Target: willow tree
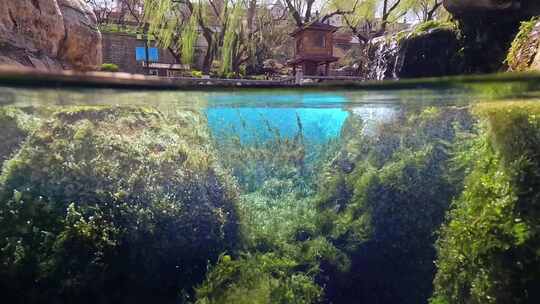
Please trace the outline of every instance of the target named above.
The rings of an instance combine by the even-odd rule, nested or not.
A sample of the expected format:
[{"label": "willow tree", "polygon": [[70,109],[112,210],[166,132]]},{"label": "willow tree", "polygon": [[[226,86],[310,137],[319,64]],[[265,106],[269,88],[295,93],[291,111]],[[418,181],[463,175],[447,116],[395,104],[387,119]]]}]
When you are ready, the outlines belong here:
[{"label": "willow tree", "polygon": [[195,45],[198,39],[199,34],[198,29],[198,19],[199,11],[203,9],[201,5],[197,5],[196,9],[191,15],[183,30],[180,38],[181,42],[181,50],[182,62],[189,65],[192,65],[194,61],[195,49]]},{"label": "willow tree", "polygon": [[272,43],[272,40],[264,40],[265,32],[271,31],[283,18],[273,16],[263,0],[145,0],[145,15],[151,33],[157,37],[162,47],[173,47],[180,51],[183,63],[193,63],[195,42],[202,36],[206,42],[206,52],[204,56],[202,71],[209,74],[214,60],[219,61],[219,75],[224,76],[231,73],[239,74],[241,66],[252,62],[261,55],[262,45]]},{"label": "willow tree", "polygon": [[[219,0],[145,0],[145,17],[149,27],[149,33],[156,37],[162,47],[173,48],[179,51],[181,57],[192,62],[195,42],[198,38],[198,32],[200,31],[206,42],[206,51],[202,68],[204,72],[208,73],[216,53],[216,45],[220,45],[215,41],[222,37],[219,32],[226,29],[218,25],[217,27],[212,26],[211,19],[207,15],[211,14],[215,16],[215,12],[223,1]],[[195,38],[195,31],[197,31],[197,38]],[[187,46],[182,44],[187,42]]]},{"label": "willow tree", "polygon": [[235,57],[238,56],[239,49],[240,39],[243,35],[243,29],[242,18],[243,14],[242,9],[240,3],[234,3],[232,10],[232,14],[226,21],[228,30],[226,30],[224,34],[223,45],[221,49],[221,61],[220,74],[224,76],[232,72],[235,67],[233,65]]},{"label": "willow tree", "polygon": [[145,0],[144,5],[144,16],[146,24],[145,29],[149,36],[156,38],[159,46],[170,50],[178,62],[182,62],[184,49],[182,42],[182,37],[181,33],[187,29],[192,15],[186,5],[175,0]]}]

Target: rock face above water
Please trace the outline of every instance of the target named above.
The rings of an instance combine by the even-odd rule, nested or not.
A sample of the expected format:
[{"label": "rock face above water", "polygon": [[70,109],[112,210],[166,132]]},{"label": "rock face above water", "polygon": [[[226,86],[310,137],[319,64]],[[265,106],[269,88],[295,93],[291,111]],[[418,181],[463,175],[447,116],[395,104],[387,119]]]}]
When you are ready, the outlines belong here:
[{"label": "rock face above water", "polygon": [[9,64],[29,66],[46,70],[56,70],[66,68],[70,68],[82,70],[93,69],[101,64],[101,35],[97,27],[96,17],[86,3],[80,0],[0,0],[0,52],[0,64]]},{"label": "rock face above water", "polygon": [[480,12],[514,12],[526,15],[531,15],[540,14],[540,3],[536,0],[444,0],[443,2],[446,9],[455,16],[471,14],[476,14]]},{"label": "rock face above water", "polygon": [[431,29],[423,31],[413,30],[407,33],[403,32],[388,38],[384,37],[377,39],[372,42],[372,50],[370,53],[370,58],[372,68],[367,76],[368,79],[376,80],[410,78],[427,77],[433,77],[458,74],[462,71],[461,57],[459,58],[460,43],[456,29],[441,27],[436,27]]},{"label": "rock face above water", "polygon": [[540,71],[540,21],[536,19],[522,25],[520,32],[517,36],[512,45],[512,47],[507,59],[510,71]]},{"label": "rock face above water", "polygon": [[519,30],[520,23],[540,14],[540,1],[536,0],[444,0],[444,5],[448,11],[452,13],[455,19],[459,20],[460,30],[463,41],[464,64],[466,68],[464,72],[469,73],[490,73],[505,70],[504,62],[512,41]]}]

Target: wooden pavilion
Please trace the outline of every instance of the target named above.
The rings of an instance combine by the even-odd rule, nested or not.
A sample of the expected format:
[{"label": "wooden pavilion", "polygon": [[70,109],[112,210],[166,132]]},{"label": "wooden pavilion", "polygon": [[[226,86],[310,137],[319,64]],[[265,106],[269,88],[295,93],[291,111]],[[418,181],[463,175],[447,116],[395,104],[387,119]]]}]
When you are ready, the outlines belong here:
[{"label": "wooden pavilion", "polygon": [[[338,29],[337,27],[317,21],[308,24],[301,28],[299,28],[290,34],[295,40],[296,46],[294,59],[289,61],[288,64],[293,67],[293,74],[296,74],[298,68],[301,68],[304,75],[309,76],[328,76],[330,64],[339,60],[333,53],[334,47],[334,42],[333,35]],[[319,68],[324,65],[324,69]]]}]

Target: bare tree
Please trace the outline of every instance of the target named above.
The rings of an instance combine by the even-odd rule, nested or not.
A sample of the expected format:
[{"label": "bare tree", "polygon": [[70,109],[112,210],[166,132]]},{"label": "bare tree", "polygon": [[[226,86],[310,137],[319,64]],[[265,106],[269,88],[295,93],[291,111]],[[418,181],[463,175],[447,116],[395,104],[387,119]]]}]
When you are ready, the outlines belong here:
[{"label": "bare tree", "polygon": [[113,23],[121,25],[125,24],[128,19],[133,19],[136,23],[140,24],[142,20],[143,8],[143,4],[144,0],[84,0],[92,9],[96,16],[98,24],[104,24]]},{"label": "bare tree", "polygon": [[284,0],[288,10],[295,23],[297,27],[303,27],[307,23],[317,20],[324,22],[334,16],[339,15],[349,14],[354,12],[356,5],[362,0],[348,0],[351,4],[348,9],[344,9],[342,6],[338,6],[334,5],[334,0],[329,0],[323,3],[323,6],[318,8],[320,9],[327,7],[333,7],[334,9],[321,16],[315,5],[317,2],[317,0]]},{"label": "bare tree", "polygon": [[420,21],[425,22],[432,20],[437,19],[443,10],[443,0],[417,0],[412,8],[412,10]]}]

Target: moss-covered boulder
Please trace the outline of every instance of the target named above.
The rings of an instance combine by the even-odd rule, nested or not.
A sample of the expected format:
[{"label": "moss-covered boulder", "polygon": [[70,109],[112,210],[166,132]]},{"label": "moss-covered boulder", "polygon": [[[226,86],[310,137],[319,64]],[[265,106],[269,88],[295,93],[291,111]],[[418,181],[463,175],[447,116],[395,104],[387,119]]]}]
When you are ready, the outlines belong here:
[{"label": "moss-covered boulder", "polygon": [[506,60],[510,71],[528,71],[533,70],[540,71],[540,18],[533,18],[532,20],[522,23],[520,30],[513,42]]},{"label": "moss-covered boulder", "polygon": [[0,146],[0,174],[2,171],[2,164],[8,159],[20,148],[23,142],[29,134],[38,124],[39,119],[27,113],[20,109],[6,106],[7,107],[0,107],[0,143],[2,143]]},{"label": "moss-covered boulder", "polygon": [[141,303],[145,302],[182,303],[190,298],[196,285],[202,282],[209,262],[217,260],[220,253],[235,248],[238,240],[236,205],[236,188],[230,177],[221,170],[211,145],[205,119],[198,112],[184,111],[166,115],[151,107],[80,107],[62,109],[28,137],[15,157],[6,162],[0,181],[0,288],[4,298],[11,303]]},{"label": "moss-covered boulder", "polygon": [[452,199],[459,192],[459,170],[455,171],[451,167],[452,142],[457,141],[459,130],[467,130],[472,125],[467,110],[451,108],[444,109],[428,108],[421,111],[409,111],[397,114],[395,118],[378,126],[374,134],[363,134],[362,123],[352,115],[343,132],[343,149],[324,176],[320,191],[318,229],[335,247],[350,259],[350,269],[344,270],[328,261],[321,262],[322,269],[320,279],[330,303],[426,303],[432,292],[432,282],[435,271],[433,263],[435,256],[435,233],[441,224]]},{"label": "moss-covered boulder", "polygon": [[538,147],[540,146],[540,107],[537,102],[483,104],[476,107],[475,112],[480,119],[482,129],[479,136],[471,140],[470,148],[462,152],[460,158],[462,165],[471,168],[465,182],[464,191],[454,203],[438,242],[438,257],[433,304],[470,303],[540,303],[540,204],[540,156]]}]

